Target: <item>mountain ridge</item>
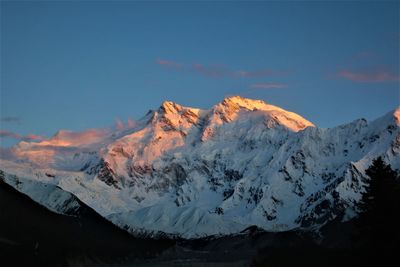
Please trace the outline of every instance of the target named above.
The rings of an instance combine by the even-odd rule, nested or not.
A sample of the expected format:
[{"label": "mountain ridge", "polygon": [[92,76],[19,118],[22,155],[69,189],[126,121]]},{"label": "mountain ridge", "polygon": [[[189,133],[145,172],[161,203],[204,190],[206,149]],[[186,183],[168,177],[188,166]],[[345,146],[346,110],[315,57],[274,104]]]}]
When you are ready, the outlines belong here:
[{"label": "mountain ridge", "polygon": [[[79,133],[61,132],[54,138],[37,143],[22,143],[13,147],[14,159],[0,159],[0,169],[5,172],[6,182],[14,186],[18,185],[25,194],[37,195],[41,189],[30,189],[32,183],[42,183],[56,186],[69,193],[115,224],[135,234],[162,233],[189,238],[238,233],[250,226],[255,225],[268,231],[284,231],[299,228],[317,228],[340,216],[344,221],[357,215],[355,205],[360,199],[367,178],[364,172],[374,157],[381,156],[396,168],[400,167],[400,151],[399,108],[371,122],[361,119],[329,129],[319,128],[299,115],[261,101],[234,96],[225,99],[208,110],[185,107],[167,100],[156,110],[151,111],[129,128],[118,130],[91,130]],[[50,199],[41,199],[41,205],[52,205]]]}]

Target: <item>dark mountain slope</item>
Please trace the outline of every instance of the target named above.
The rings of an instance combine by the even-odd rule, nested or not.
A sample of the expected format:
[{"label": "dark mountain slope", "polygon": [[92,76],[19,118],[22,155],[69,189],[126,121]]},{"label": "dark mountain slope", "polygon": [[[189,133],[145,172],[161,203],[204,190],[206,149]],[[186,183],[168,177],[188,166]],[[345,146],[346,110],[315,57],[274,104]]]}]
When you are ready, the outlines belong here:
[{"label": "dark mountain slope", "polygon": [[78,217],[59,215],[48,210],[3,182],[0,182],[0,256],[2,260],[2,266],[74,266],[78,264],[86,264],[114,262],[128,254],[143,257],[155,255],[173,243],[171,241],[159,240],[136,239],[103,218],[88,207],[83,206]]}]

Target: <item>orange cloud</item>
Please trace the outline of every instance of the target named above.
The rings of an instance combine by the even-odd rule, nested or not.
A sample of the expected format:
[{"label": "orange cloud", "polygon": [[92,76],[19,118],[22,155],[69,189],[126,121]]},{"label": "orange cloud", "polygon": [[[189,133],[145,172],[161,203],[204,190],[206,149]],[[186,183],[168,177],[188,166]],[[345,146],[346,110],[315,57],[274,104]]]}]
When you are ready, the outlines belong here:
[{"label": "orange cloud", "polygon": [[[57,161],[56,155],[63,154],[68,155],[72,155],[78,152],[85,151],[89,152],[93,150],[90,145],[99,143],[106,138],[111,131],[111,129],[90,129],[82,132],[75,132],[63,130],[59,131],[52,137],[39,142],[20,142],[9,150],[0,151],[2,153],[1,157],[6,158],[15,157],[19,159],[25,160],[43,167],[49,167]],[[27,135],[25,138],[20,141],[31,141],[39,136],[31,135]]]},{"label": "orange cloud", "polygon": [[95,143],[100,141],[109,133],[109,129],[90,129],[85,131],[79,132],[75,132],[63,130],[60,131],[55,135],[51,138],[40,143],[41,145],[46,146],[77,146],[90,144]]},{"label": "orange cloud", "polygon": [[398,81],[400,80],[400,76],[396,74],[394,74],[386,70],[372,71],[356,71],[346,70],[342,70],[337,73],[338,77],[350,80],[354,82],[381,82]]}]

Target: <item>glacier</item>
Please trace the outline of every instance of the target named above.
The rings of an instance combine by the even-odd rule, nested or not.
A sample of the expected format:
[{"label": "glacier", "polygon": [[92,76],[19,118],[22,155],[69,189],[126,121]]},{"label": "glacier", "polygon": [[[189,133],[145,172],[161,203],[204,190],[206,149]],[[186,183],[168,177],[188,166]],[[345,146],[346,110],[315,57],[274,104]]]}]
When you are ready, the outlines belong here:
[{"label": "glacier", "polygon": [[333,219],[348,220],[357,215],[356,204],[360,199],[368,177],[364,174],[373,159],[380,156],[395,169],[400,169],[400,107],[371,122],[361,119],[329,129],[321,128],[297,114],[259,100],[255,100],[234,96],[225,99],[207,110],[187,107],[168,101],[164,102],[158,109],[149,111],[143,118],[123,129],[93,129],[82,132],[60,131],[50,138],[39,142],[20,142],[2,155],[0,161],[0,179],[54,212],[73,216],[81,201],[118,226],[135,235],[156,237],[163,234],[172,237],[195,238],[208,236],[237,234],[252,225],[273,232],[297,229],[317,229]]}]

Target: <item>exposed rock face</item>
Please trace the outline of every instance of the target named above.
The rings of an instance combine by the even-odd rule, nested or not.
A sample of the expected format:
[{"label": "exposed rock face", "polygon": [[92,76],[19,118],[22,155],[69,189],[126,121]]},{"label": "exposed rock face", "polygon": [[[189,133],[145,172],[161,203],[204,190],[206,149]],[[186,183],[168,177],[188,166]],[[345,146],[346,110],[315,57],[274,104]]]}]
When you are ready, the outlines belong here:
[{"label": "exposed rock face", "polygon": [[[164,102],[158,110],[151,111],[132,128],[124,130],[85,134],[81,136],[95,136],[86,143],[76,140],[79,134],[65,133],[41,143],[22,143],[12,149],[17,160],[1,160],[1,169],[5,171],[7,177],[16,176],[20,180],[57,187],[82,201],[119,226],[136,234],[150,235],[163,233],[189,237],[236,233],[252,225],[271,231],[283,231],[299,227],[316,228],[339,216],[343,221],[356,215],[355,204],[360,198],[363,191],[366,177],[364,172],[373,158],[381,156],[395,168],[400,168],[400,136],[398,110],[371,122],[362,119],[330,129],[322,129],[296,114],[258,100],[230,97],[208,110],[189,108],[170,102]],[[23,193],[30,195],[36,194],[27,189]],[[47,201],[42,201],[42,205],[50,205]],[[51,141],[60,144],[50,146]],[[41,160],[37,159],[33,155],[39,155]]]}]

